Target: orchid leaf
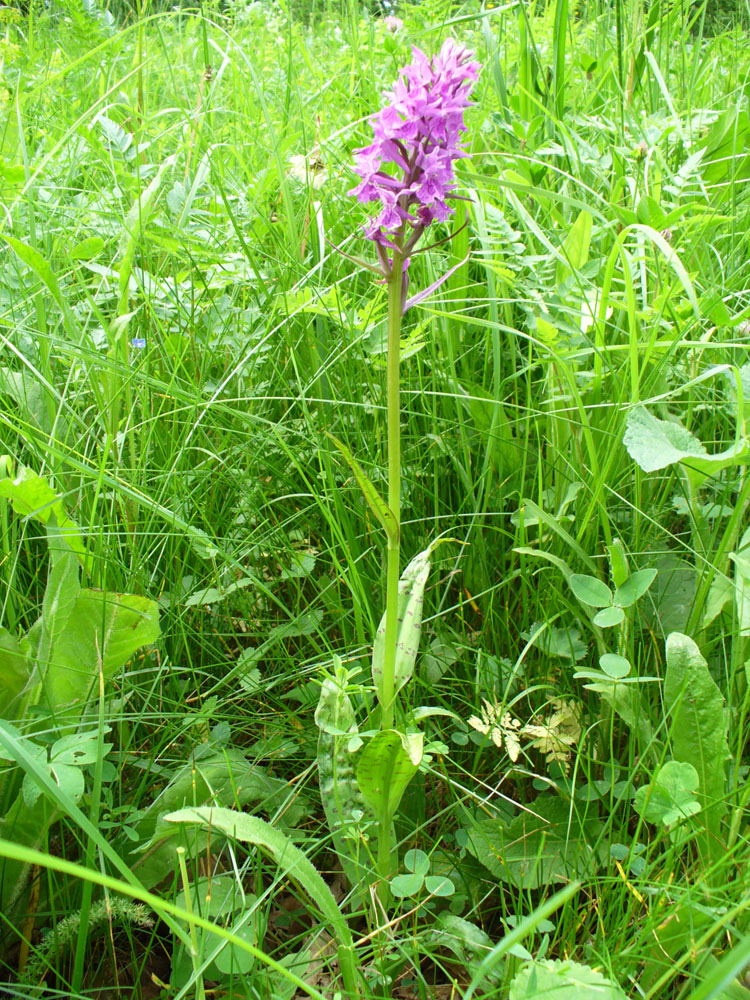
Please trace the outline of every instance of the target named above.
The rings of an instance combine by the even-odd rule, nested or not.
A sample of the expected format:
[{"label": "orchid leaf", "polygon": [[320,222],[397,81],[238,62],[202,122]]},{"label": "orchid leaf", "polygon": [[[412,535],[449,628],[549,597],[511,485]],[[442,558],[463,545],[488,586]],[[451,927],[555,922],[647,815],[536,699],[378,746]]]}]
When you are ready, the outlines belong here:
[{"label": "orchid leaf", "polygon": [[[424,591],[430,568],[431,553],[434,546],[430,546],[412,559],[404,571],[399,582],[398,597],[398,627],[393,694],[394,698],[412,676],[420,640]],[[384,613],[377,631],[373,649],[372,676],[381,706],[387,708],[383,703],[383,679],[386,655],[385,641],[386,629],[386,617]]]},{"label": "orchid leaf", "polygon": [[325,433],[341,453],[352,471],[357,482],[368,505],[386,533],[388,540],[397,541],[399,536],[399,528],[395,516],[365,473],[346,445],[330,433]]},{"label": "orchid leaf", "polygon": [[383,730],[367,743],[361,753],[357,769],[357,780],[363,797],[377,817],[386,816],[389,823],[396,811],[407,786],[417,771],[421,762],[423,750],[423,735],[419,733],[406,734],[393,730]]},{"label": "orchid leaf", "polygon": [[424,301],[436,291],[440,287],[460,268],[468,262],[470,256],[468,256],[452,267],[430,285],[405,301],[402,308],[402,315],[406,313],[410,308]]}]

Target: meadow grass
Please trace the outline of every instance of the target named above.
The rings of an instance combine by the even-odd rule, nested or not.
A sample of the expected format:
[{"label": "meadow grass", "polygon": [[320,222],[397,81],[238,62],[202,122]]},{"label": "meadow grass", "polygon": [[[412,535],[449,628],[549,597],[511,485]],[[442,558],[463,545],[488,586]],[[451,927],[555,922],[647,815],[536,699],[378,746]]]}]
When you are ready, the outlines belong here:
[{"label": "meadow grass", "polygon": [[[385,489],[385,290],[349,258],[372,253],[360,236],[365,210],[350,197],[352,150],[368,141],[368,120],[415,44],[431,54],[449,34],[472,48],[481,62],[454,220],[411,262],[411,288],[423,288],[456,264],[452,278],[404,319],[402,358],[403,552],[406,560],[443,534],[427,590],[421,652],[408,702],[444,711],[426,721],[429,757],[407,791],[396,828],[404,874],[409,849],[422,851],[455,893],[431,897],[421,884],[384,914],[354,893],[352,919],[365,993],[371,997],[536,996],[524,970],[531,959],[581,963],[596,972],[547,970],[560,995],[747,998],[748,933],[748,539],[748,213],[747,10],[640,0],[485,5],[428,0],[398,11],[405,28],[394,35],[365,7],[302,3],[126,12],[62,4],[3,22],[1,138],[0,419],[6,480],[25,467],[49,481],[84,537],[89,587],[158,601],[161,635],[92,695],[77,730],[99,733],[73,810],[69,793],[25,758],[5,761],[1,835],[36,865],[4,908],[2,983],[9,996],[291,997],[302,988],[262,960],[214,960],[221,940],[193,921],[191,932],[127,882],[128,871],[159,898],[233,930],[323,996],[333,996],[339,970],[330,947],[313,962],[331,927],[280,866],[242,848],[185,835],[158,849],[162,812],[213,802],[261,814],[293,839],[345,900],[346,888],[318,798],[315,711],[322,675],[338,655],[354,673],[352,697],[363,714],[374,709],[367,666],[384,595],[384,538],[328,431],[344,442],[381,493]],[[3,637],[24,635],[47,610],[48,539],[38,511],[0,500]],[[650,570],[653,578],[613,626],[600,624],[581,577],[595,577],[615,591],[630,573]],[[685,649],[691,717],[665,695],[669,634],[690,635],[708,666]],[[32,833],[9,820],[26,772],[43,790],[46,823]],[[7,719],[45,753],[69,728],[39,708],[22,720],[12,707]],[[700,475],[689,457],[688,431],[712,454],[736,451]],[[208,873],[231,887],[222,905],[206,902]],[[540,908],[571,881],[579,887],[544,918]],[[17,669],[9,640],[2,638],[0,673]],[[497,943],[531,917],[509,955]],[[190,896],[173,845],[185,843]]]}]

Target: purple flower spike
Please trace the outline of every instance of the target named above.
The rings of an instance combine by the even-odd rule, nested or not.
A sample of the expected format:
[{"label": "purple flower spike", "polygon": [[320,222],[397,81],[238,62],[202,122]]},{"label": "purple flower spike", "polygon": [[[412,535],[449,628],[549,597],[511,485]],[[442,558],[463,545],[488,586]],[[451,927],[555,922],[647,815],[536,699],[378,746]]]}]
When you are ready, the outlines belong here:
[{"label": "purple flower spike", "polygon": [[[381,210],[365,227],[365,236],[383,247],[394,249],[408,256],[426,227],[434,221],[445,221],[452,212],[446,202],[455,188],[454,161],[468,155],[459,141],[461,133],[466,130],[463,114],[471,104],[468,98],[480,68],[469,50],[449,39],[431,60],[418,48],[413,48],[413,63],[401,70],[399,78],[386,96],[390,103],[372,119],[375,142],[355,152],[356,164],[354,171],[362,181],[349,192],[363,202],[380,201]],[[389,258],[384,253],[378,253],[381,263]]]}]

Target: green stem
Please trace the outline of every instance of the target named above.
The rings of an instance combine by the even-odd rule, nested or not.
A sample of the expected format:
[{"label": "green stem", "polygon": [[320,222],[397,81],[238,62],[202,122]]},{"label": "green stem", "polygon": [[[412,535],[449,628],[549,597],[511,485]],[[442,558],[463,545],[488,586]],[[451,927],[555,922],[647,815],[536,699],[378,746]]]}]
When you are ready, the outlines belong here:
[{"label": "green stem", "polygon": [[392,821],[385,808],[381,813],[378,823],[378,843],[377,862],[378,874],[380,878],[379,895],[382,905],[387,907],[391,901],[389,885],[390,878],[393,872],[391,833]]},{"label": "green stem", "polygon": [[[190,941],[191,943],[190,954],[194,975],[196,1000],[205,1000],[205,990],[201,965],[201,957],[197,931],[194,923],[190,921],[189,926]],[[185,901],[185,909],[188,917],[192,916],[192,887],[188,876],[185,858],[185,848],[181,846],[177,848],[178,860]]]},{"label": "green stem", "polygon": [[392,729],[398,623],[398,588],[400,572],[400,492],[401,460],[400,425],[400,362],[402,269],[403,259],[399,253],[394,252],[392,273],[389,279],[387,378],[388,501],[388,505],[395,519],[395,530],[388,538],[387,561],[385,658],[382,688],[382,707],[381,730]]},{"label": "green stem", "polygon": [[[400,427],[400,349],[402,308],[403,258],[399,252],[394,252],[392,272],[389,278],[387,381],[388,503],[395,521],[395,527],[388,535],[386,592],[386,619],[385,652],[382,687],[382,700],[381,731],[392,729],[394,719],[395,673],[398,632],[398,591],[400,571],[400,486],[401,464]],[[380,898],[383,905],[388,906],[390,902],[389,882],[392,872],[392,851],[391,818],[387,811],[388,793],[386,788],[378,827],[377,867],[380,880]]]}]

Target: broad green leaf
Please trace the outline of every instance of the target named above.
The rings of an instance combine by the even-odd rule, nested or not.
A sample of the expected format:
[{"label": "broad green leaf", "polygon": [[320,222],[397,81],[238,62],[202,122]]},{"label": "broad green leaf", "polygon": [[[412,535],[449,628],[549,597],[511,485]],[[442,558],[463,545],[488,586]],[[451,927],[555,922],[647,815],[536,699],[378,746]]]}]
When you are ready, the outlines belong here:
[{"label": "broad green leaf", "polygon": [[[451,913],[445,911],[438,914],[431,930],[431,946],[447,949],[460,961],[464,969],[474,973],[482,960],[489,955],[493,947],[492,939],[482,929],[472,922]],[[496,984],[503,978],[504,967],[502,963],[498,969],[490,970],[483,980],[483,985]],[[511,953],[526,960],[532,957],[521,944],[511,947]]]},{"label": "broad green leaf", "polygon": [[699,785],[698,773],[691,763],[672,760],[664,764],[649,784],[638,789],[634,801],[635,810],[648,822],[670,827],[700,811],[702,806],[695,796]]},{"label": "broad green leaf", "polygon": [[451,913],[441,913],[437,916],[433,932],[436,944],[447,948],[457,957],[465,960],[469,956],[483,958],[492,950],[493,944],[492,940],[486,932],[472,922]]},{"label": "broad green leaf", "polygon": [[[213,964],[220,974],[230,976],[247,975],[255,965],[255,958],[245,950],[227,941],[214,960]],[[257,947],[259,943],[259,932],[256,926],[257,920],[252,920],[243,919],[241,926],[232,925],[229,929],[237,936]],[[248,907],[254,903],[257,897],[245,895]]]},{"label": "broad green leaf", "polygon": [[22,262],[32,269],[45,285],[63,312],[68,308],[61,291],[59,284],[50,264],[37,250],[25,244],[14,237],[3,234],[3,238],[15,252]]},{"label": "broad green leaf", "polygon": [[566,881],[572,877],[593,875],[606,856],[606,845],[601,842],[601,824],[595,819],[580,821],[575,808],[560,798],[544,795],[529,804],[529,812],[523,811],[507,826],[498,820],[485,820],[468,830],[467,849],[497,878],[523,889],[536,889],[556,881]]},{"label": "broad green leaf", "polygon": [[452,896],[455,892],[456,887],[453,881],[449,878],[445,876],[435,875],[430,875],[425,877],[424,883],[426,891],[435,896],[442,898]]},{"label": "broad green leaf", "polygon": [[315,713],[314,720],[319,729],[328,734],[340,736],[356,732],[355,712],[350,699],[346,692],[349,675],[348,671],[341,665],[340,659],[336,658],[336,674],[326,676],[322,682],[318,704]]},{"label": "broad green leaf", "polygon": [[133,145],[133,135],[122,127],[122,125],[101,113],[96,117],[96,124],[98,124],[111,151],[123,154]]},{"label": "broad green leaf", "polygon": [[354,764],[354,756],[349,747],[351,735],[357,731],[354,709],[346,692],[349,674],[337,657],[335,673],[324,678],[314,719],[319,729],[317,758],[320,795],[334,846],[351,887],[356,890],[366,885],[369,870],[366,857],[360,858],[363,852],[361,829],[367,826],[367,820],[363,823],[366,806],[358,785]]},{"label": "broad green leaf", "polygon": [[49,765],[50,775],[55,782],[69,797],[78,802],[83,795],[85,787],[85,780],[83,772],[76,766],[50,761]]},{"label": "broad green leaf", "polygon": [[[738,568],[735,572],[735,582],[722,575],[715,576],[711,584],[705,603],[701,620],[701,628],[705,628],[713,622],[723,610],[726,605],[735,600],[736,595],[740,594],[744,612],[744,603],[747,599],[745,595],[745,585]],[[738,618],[742,621],[740,609],[738,605]],[[750,599],[750,593],[746,596]]]},{"label": "broad green leaf", "polygon": [[705,959],[701,966],[702,975],[698,986],[690,995],[690,1000],[750,1000],[750,990],[741,980],[747,983],[746,972],[750,959],[750,938],[746,935],[739,939],[738,943],[719,959],[711,953],[706,954]]},{"label": "broad green leaf", "polygon": [[701,139],[700,146],[705,149],[705,153],[702,173],[704,182],[718,188],[722,181],[730,179],[746,179],[750,174],[750,163],[746,157],[750,131],[750,120],[747,112],[733,107],[723,112],[717,120],[710,126],[705,137]]},{"label": "broad green leaf", "polygon": [[409,873],[394,876],[390,881],[390,886],[393,896],[399,898],[409,898],[417,895],[422,889],[424,885],[424,875],[415,873]]},{"label": "broad green leaf", "polygon": [[623,608],[611,606],[604,608],[595,615],[592,620],[593,624],[601,628],[608,628],[620,625],[625,618]]},{"label": "broad green leaf", "polygon": [[[247,918],[247,913],[254,910],[258,901],[256,896],[243,890],[233,873],[220,873],[199,880],[190,887],[191,905],[192,911],[230,928],[233,933],[257,947],[262,944],[262,929],[258,913],[254,912]],[[197,930],[200,952],[205,958],[214,953],[213,965],[221,974],[244,975],[250,972],[255,964],[254,956],[229,942],[223,941],[216,947],[216,937],[202,930]],[[176,897],[176,905],[186,909],[186,893],[184,889]],[[243,916],[241,927],[233,926],[236,917]]]},{"label": "broad green leaf", "polygon": [[570,960],[548,960],[544,959],[531,962],[517,974],[510,986],[509,1000],[538,1000],[542,997],[546,1000],[626,1000],[626,994],[614,983],[589,967]]},{"label": "broad green leaf", "polygon": [[574,594],[580,602],[591,607],[604,608],[612,605],[613,596],[609,587],[596,577],[582,574],[571,574],[569,582]]},{"label": "broad green leaf", "polygon": [[23,164],[7,164],[0,157],[0,178],[11,184],[23,184],[26,179],[26,171]]},{"label": "broad green leaf", "polygon": [[287,835],[259,818],[228,809],[208,807],[179,810],[164,817],[167,821],[177,823],[200,824],[224,835],[258,847],[268,853],[283,870],[285,875],[298,885],[309,897],[328,922],[338,943],[338,957],[345,988],[352,997],[359,996],[358,977],[352,937],[347,923],[329,887],[307,857],[291,840]]},{"label": "broad green leaf", "polygon": [[386,533],[389,539],[396,542],[399,536],[399,529],[395,516],[386,503],[380,496],[376,488],[366,475],[357,461],[346,445],[327,431],[326,434],[343,456],[350,468],[368,505]]},{"label": "broad green leaf", "polygon": [[630,686],[627,681],[612,679],[611,683],[602,681],[584,685],[585,689],[600,695],[617,713],[638,737],[639,751],[642,755],[648,751],[654,752],[655,748],[654,735],[647,709],[641,707],[640,693],[635,686]]},{"label": "broad green leaf", "polygon": [[635,406],[628,415],[624,443],[632,459],[646,472],[653,472],[679,463],[683,465],[696,485],[700,485],[706,478],[717,475],[723,468],[747,464],[750,459],[750,442],[742,439],[721,453],[710,455],[700,441],[680,423],[657,418],[642,406]]},{"label": "broad green leaf", "polygon": [[620,588],[628,578],[630,574],[627,557],[624,545],[620,539],[616,538],[612,542],[608,548],[612,577],[616,588]]},{"label": "broad green leaf", "polygon": [[0,626],[0,707],[0,712],[12,702],[22,690],[27,682],[29,675],[30,665],[18,639],[5,629]]},{"label": "broad green leaf", "polygon": [[670,633],[684,630],[690,617],[695,600],[697,585],[697,575],[695,566],[679,558],[672,552],[654,559],[658,574],[650,592],[650,601],[644,604],[643,611],[646,618],[651,621],[652,627],[666,638]]},{"label": "broad green leaf", "polygon": [[[734,596],[740,635],[745,637],[750,636],[750,528],[743,533],[737,552],[731,553],[729,558],[734,562],[735,569],[734,578]],[[723,578],[718,578],[714,583],[719,585]]]},{"label": "broad green leaf", "polygon": [[557,285],[561,284],[574,273],[580,271],[588,261],[593,221],[592,215],[585,208],[579,214],[569,231],[564,244],[564,253],[567,263],[558,259],[557,268]]},{"label": "broad green leaf", "polygon": [[[55,699],[56,682],[59,678],[55,663],[56,656],[55,648],[64,638],[77,601],[80,595],[79,568],[73,552],[69,549],[56,555],[51,545],[51,562],[42,607],[41,625],[38,644],[35,653],[36,661],[34,678],[38,683],[37,691],[46,692],[45,702],[53,714],[62,703]],[[87,694],[91,683],[90,671],[85,674],[85,690],[82,694]],[[74,661],[74,671],[78,676],[81,668],[81,660],[77,656]],[[40,698],[32,695],[34,702]]]},{"label": "broad green leaf", "polygon": [[616,591],[614,597],[614,604],[622,608],[630,607],[634,604],[648,591],[657,575],[657,568],[650,568],[634,572]]},{"label": "broad green leaf", "polygon": [[599,663],[602,669],[608,676],[614,679],[621,679],[627,677],[631,670],[631,664],[625,657],[615,654],[605,654],[600,657]]},{"label": "broad green leaf", "polygon": [[[76,705],[80,711],[101,666],[105,680],[113,677],[139,648],[155,641],[160,635],[157,603],[144,597],[84,589],[65,608],[67,615],[63,628],[57,628],[51,650],[40,665],[44,672],[41,701],[56,715],[63,706]],[[78,567],[73,563],[77,580]],[[70,586],[70,575],[65,583]]]},{"label": "broad green leaf", "polygon": [[165,818],[168,822],[203,825],[229,838],[253,845],[265,850],[283,870],[284,876],[295,882],[339,932],[341,941],[350,945],[352,939],[347,924],[329,887],[307,857],[286,834],[258,817],[226,808],[208,806],[199,808],[186,808],[168,814]]},{"label": "broad green leaf", "polygon": [[[133,815],[130,820],[137,833],[138,845],[130,859],[132,869],[144,885],[152,887],[175,870],[175,841],[180,831],[163,819],[168,813],[186,806],[197,806],[212,803],[227,807],[235,805],[258,808],[271,815],[283,813],[284,822],[294,825],[301,823],[309,811],[309,803],[302,798],[292,799],[292,791],[285,780],[271,775],[257,762],[250,762],[238,749],[225,748],[183,763],[171,777],[167,785],[145,809]],[[197,850],[207,850],[208,838],[201,834],[203,839],[196,846]]]},{"label": "broad green leaf", "polygon": [[522,637],[528,641],[533,641],[535,647],[548,656],[577,662],[584,658],[588,651],[587,645],[582,641],[580,631],[572,625],[557,627],[534,622],[528,631],[522,633]]},{"label": "broad green leaf", "polygon": [[[85,779],[81,768],[95,763],[99,755],[98,733],[92,732],[88,734],[74,733],[56,740],[49,752],[49,760],[46,747],[36,747],[30,740],[28,745],[36,760],[47,767],[51,778],[60,789],[77,803],[84,793]],[[42,788],[30,773],[26,773],[22,785],[22,792],[24,800],[28,806],[32,806],[42,793]],[[113,746],[109,743],[103,743],[103,752],[105,756]]]},{"label": "broad green leaf", "polygon": [[[75,733],[64,736],[56,740],[50,750],[50,759],[62,763],[79,767],[95,763],[99,757],[100,752],[98,734],[95,730],[88,733]],[[112,748],[112,744],[104,742],[103,749],[104,755]],[[111,730],[107,725],[104,729],[105,734]]]},{"label": "broad green leaf", "polygon": [[[655,924],[652,931],[654,939],[646,955],[643,970],[639,979],[639,992],[652,997],[651,989],[663,975],[665,968],[680,961],[685,954],[691,954],[691,974],[695,977],[694,982],[702,983],[709,968],[717,964],[711,953],[715,940],[714,936],[705,934],[709,927],[720,922],[722,910],[692,900],[689,891],[679,902],[672,901],[669,917]],[[737,993],[733,985],[715,995],[715,1000],[750,1000],[750,992],[736,984],[736,988],[745,991]],[[703,942],[702,946],[697,945],[699,941]],[[691,990],[691,1000],[694,994]]]},{"label": "broad green leaf", "polygon": [[[58,390],[52,386],[35,370],[24,369],[16,371],[9,367],[0,367],[0,393],[13,399],[19,408],[19,415],[33,428],[47,435],[53,434],[58,441],[64,441],[69,431],[69,421]],[[2,456],[0,460],[0,467],[4,466],[5,475],[12,475],[12,463],[9,456]],[[49,401],[55,399],[54,413],[50,413]]]},{"label": "broad green leaf", "polygon": [[366,743],[360,754],[357,769],[357,780],[362,795],[377,817],[385,815],[390,819],[394,816],[406,788],[418,769],[423,753],[423,734],[405,734],[392,729],[380,732]]},{"label": "broad green leaf", "polygon": [[[424,592],[430,568],[431,555],[434,544],[413,558],[404,571],[399,582],[398,595],[398,626],[394,684],[394,698],[412,676],[418,650],[421,631]],[[385,643],[386,633],[386,615],[384,614],[378,627],[373,648],[372,669],[373,680],[382,708],[388,708],[383,703],[383,677],[386,655]]]},{"label": "broad green leaf", "polygon": [[730,755],[727,740],[727,722],[723,697],[711,675],[705,660],[693,640],[681,633],[673,633],[667,638],[666,651],[667,663],[664,686],[664,703],[672,718],[670,733],[674,760],[694,765],[699,778],[698,798],[701,804],[706,828],[703,847],[709,857],[716,859],[723,857],[724,851],[721,824],[726,811],[726,765]]},{"label": "broad green leaf", "polygon": [[431,685],[436,684],[446,672],[459,658],[460,654],[456,645],[452,642],[437,636],[431,642],[428,649],[420,659],[420,676]]},{"label": "broad green leaf", "polygon": [[15,478],[6,477],[0,478],[0,497],[8,500],[16,513],[23,517],[32,518],[46,525],[53,519],[59,530],[65,537],[67,544],[75,551],[81,562],[85,564],[86,552],[80,528],[68,515],[62,502],[48,481],[25,466],[18,466]]},{"label": "broad green leaf", "polygon": [[430,860],[428,856],[424,851],[417,849],[410,849],[404,856],[404,866],[407,871],[424,876],[429,872],[430,866]]},{"label": "broad green leaf", "polygon": [[650,226],[661,231],[666,228],[665,213],[657,201],[653,198],[647,195],[643,195],[639,200],[636,209],[637,220],[644,225]]},{"label": "broad green leaf", "polygon": [[[31,774],[25,773],[22,785],[22,800],[26,808],[33,809],[35,805],[41,797],[42,793],[42,787],[35,782]],[[30,739],[26,739],[26,748],[31,758],[43,767],[48,770],[48,756],[46,747],[38,745]]]},{"label": "broad green leaf", "polygon": [[78,243],[72,247],[69,253],[70,258],[74,260],[90,260],[99,255],[105,246],[105,242],[101,237],[93,236]]}]

